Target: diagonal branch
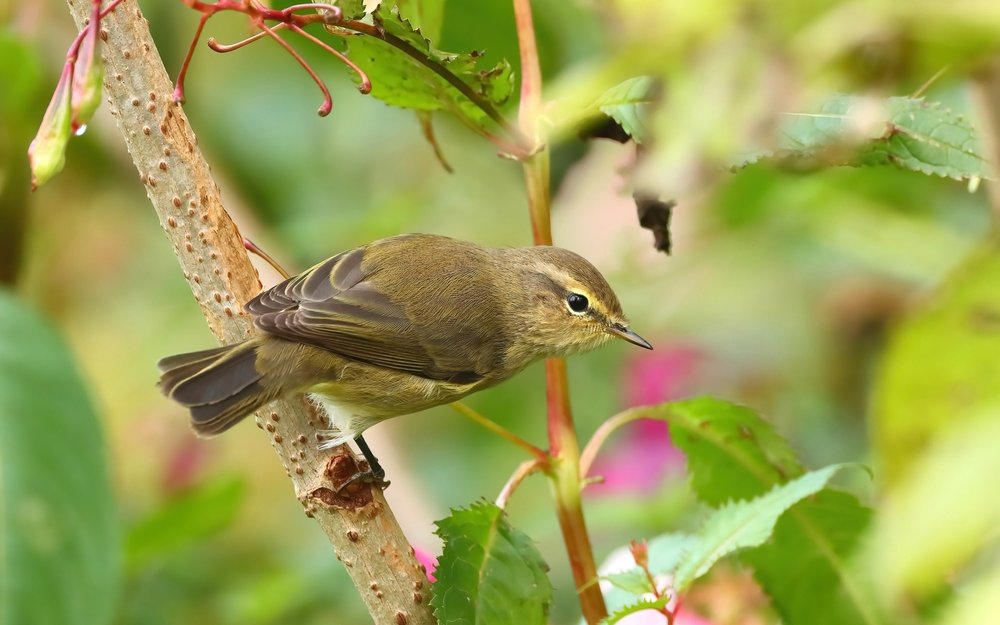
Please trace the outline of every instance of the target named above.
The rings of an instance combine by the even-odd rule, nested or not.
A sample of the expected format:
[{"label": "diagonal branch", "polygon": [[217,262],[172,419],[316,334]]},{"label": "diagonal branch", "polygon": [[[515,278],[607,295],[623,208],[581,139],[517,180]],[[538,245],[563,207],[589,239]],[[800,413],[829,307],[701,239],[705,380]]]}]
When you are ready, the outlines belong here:
[{"label": "diagonal branch", "polygon": [[[212,332],[223,342],[241,341],[252,333],[252,324],[240,307],[260,290],[259,278],[249,261],[240,234],[222,205],[219,191],[180,105],[172,102],[173,87],[155,47],[136,0],[126,0],[102,22],[108,38],[101,51],[106,64],[105,87],[109,105],[157,215]],[[333,480],[342,472],[350,470],[355,461],[345,446],[331,454],[319,452],[314,434],[320,422],[301,400],[276,402],[257,415],[257,424],[267,433],[308,516],[314,517],[345,566],[375,622],[429,625],[435,623],[423,588],[428,583],[381,492],[361,485],[350,493],[337,494]],[[66,0],[76,23],[82,27],[90,13],[90,2]]]}]

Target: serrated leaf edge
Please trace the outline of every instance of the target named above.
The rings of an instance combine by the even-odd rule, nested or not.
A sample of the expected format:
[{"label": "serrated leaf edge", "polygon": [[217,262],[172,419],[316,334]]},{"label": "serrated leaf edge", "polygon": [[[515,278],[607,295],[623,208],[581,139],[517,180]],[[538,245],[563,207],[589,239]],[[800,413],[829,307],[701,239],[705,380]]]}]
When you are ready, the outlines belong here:
[{"label": "serrated leaf edge", "polygon": [[644,599],[623,608],[610,615],[601,621],[601,625],[614,625],[627,616],[643,610],[659,610],[665,607],[669,602],[669,595],[654,599]]},{"label": "serrated leaf edge", "polygon": [[[788,482],[777,485],[764,494],[749,500],[730,501],[716,509],[702,525],[699,534],[705,530],[713,520],[739,506],[749,507],[769,497],[774,497],[780,490],[793,490],[798,483],[813,479],[825,472],[826,476],[819,480],[814,490],[804,492],[801,496],[790,502],[775,516],[767,535],[762,541],[741,546],[729,547],[721,543],[698,560],[689,563],[685,556],[681,558],[675,573],[674,584],[677,591],[681,592],[694,581],[703,575],[718,561],[724,557],[758,546],[770,538],[778,519],[797,503],[824,489],[835,474],[846,468],[861,466],[854,464],[836,464],[806,473]],[[741,524],[727,534],[725,540],[730,541],[738,532],[757,519],[757,515],[748,518]],[[694,551],[694,546],[688,549],[688,553]]]}]

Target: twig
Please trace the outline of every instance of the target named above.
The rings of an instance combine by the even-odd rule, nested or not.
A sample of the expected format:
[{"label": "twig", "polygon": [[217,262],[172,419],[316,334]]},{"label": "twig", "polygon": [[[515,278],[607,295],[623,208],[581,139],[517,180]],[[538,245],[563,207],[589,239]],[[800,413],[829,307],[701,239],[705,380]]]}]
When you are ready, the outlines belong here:
[{"label": "twig", "polygon": [[533,473],[544,470],[546,464],[537,459],[530,459],[522,462],[515,470],[502,489],[496,500],[496,505],[500,508],[505,508],[509,499],[524,480]]},{"label": "twig", "polygon": [[[223,207],[219,191],[181,107],[170,100],[173,88],[136,1],[126,0],[102,22],[108,37],[101,51],[106,63],[106,94],[113,114],[162,226],[175,251],[185,277],[215,336],[228,343],[249,337],[253,327],[240,305],[257,294],[261,286],[244,248],[240,234]],[[331,454],[319,452],[313,432],[321,425],[299,399],[276,402],[256,417],[288,472],[297,495],[308,516],[314,517],[337,553],[376,623],[435,624],[424,590],[417,601],[414,590],[426,587],[427,581],[380,491],[363,486],[338,498],[325,471],[332,470],[352,459],[345,446]],[[89,15],[89,3],[68,0],[69,9],[79,26]]]},{"label": "twig", "polygon": [[295,24],[291,24],[290,29],[309,40],[329,53],[333,55],[357,74],[359,78],[359,83],[358,88],[360,93],[366,95],[371,92],[372,86],[370,79],[364,71],[348,57],[325,42],[316,37]]},{"label": "twig", "polygon": [[332,97],[324,82],[303,57],[287,42],[283,39],[270,27],[265,22],[260,21],[258,25],[265,33],[277,42],[292,56],[314,81],[321,91],[323,96],[323,100],[317,111],[319,116],[324,117],[329,114],[332,109]]},{"label": "twig", "polygon": [[461,402],[455,402],[449,405],[459,413],[494,433],[502,437],[527,451],[534,456],[537,461],[547,465],[549,460],[549,455],[543,450],[527,441]]},{"label": "twig", "polygon": [[588,475],[591,467],[602,445],[611,434],[622,426],[645,417],[646,413],[640,408],[623,411],[613,416],[600,425],[585,446],[580,458],[580,476],[583,481],[593,481]]},{"label": "twig", "polygon": [[286,270],[271,256],[250,239],[247,237],[243,237],[243,244],[246,250],[256,255],[269,264],[282,278],[286,280],[290,278],[291,274]]}]

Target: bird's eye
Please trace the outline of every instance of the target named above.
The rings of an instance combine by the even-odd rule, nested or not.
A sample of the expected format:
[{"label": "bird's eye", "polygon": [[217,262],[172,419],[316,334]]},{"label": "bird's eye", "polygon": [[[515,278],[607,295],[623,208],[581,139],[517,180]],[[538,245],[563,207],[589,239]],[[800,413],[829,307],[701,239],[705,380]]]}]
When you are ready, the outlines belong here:
[{"label": "bird's eye", "polygon": [[570,310],[575,314],[583,314],[589,309],[589,300],[584,296],[577,293],[570,293],[566,299],[567,304]]}]

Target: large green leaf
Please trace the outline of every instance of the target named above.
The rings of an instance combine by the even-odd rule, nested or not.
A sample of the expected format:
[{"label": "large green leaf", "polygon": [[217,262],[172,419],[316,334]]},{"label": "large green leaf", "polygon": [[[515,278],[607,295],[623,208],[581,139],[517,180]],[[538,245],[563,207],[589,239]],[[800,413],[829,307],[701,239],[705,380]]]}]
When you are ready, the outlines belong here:
[{"label": "large green leaf", "polygon": [[697,540],[681,559],[672,584],[678,591],[682,591],[696,579],[706,573],[719,559],[741,550],[761,545],[770,538],[778,518],[796,503],[824,488],[835,473],[845,465],[833,465],[803,475],[782,485],[774,487],[771,491],[752,500],[732,502],[714,511],[697,534]]},{"label": "large green leaf", "polygon": [[972,625],[994,623],[1000,610],[1000,566],[967,586],[959,599],[942,612],[941,617],[935,621],[937,625]]},{"label": "large green leaf", "polygon": [[120,543],[116,510],[105,464],[105,450],[99,423],[85,388],[67,348],[50,327],[7,292],[0,290],[0,535],[0,625],[99,625],[111,623],[120,574]]},{"label": "large green leaf", "polygon": [[668,421],[672,440],[686,454],[693,489],[701,501],[713,506],[735,499],[749,499],[765,492],[771,488],[803,473],[803,468],[790,446],[774,431],[773,427],[746,407],[706,397],[667,404],[669,415]]},{"label": "large green leaf", "polygon": [[1000,400],[1000,289],[1000,249],[993,238],[967,260],[896,329],[882,361],[874,396],[873,425],[875,446],[880,455],[886,479],[893,484],[904,475],[912,461],[940,434],[969,415]]},{"label": "large green leaf", "polygon": [[626,80],[608,89],[595,100],[592,106],[597,110],[615,120],[629,136],[633,138],[636,143],[642,143],[649,134],[645,121],[646,110],[651,100],[652,78],[647,76],[638,76]]},{"label": "large green leaf", "polygon": [[404,17],[431,42],[439,41],[444,14],[444,0],[397,0],[396,4],[399,9],[400,14]]},{"label": "large green leaf", "polygon": [[542,625],[546,623],[552,590],[547,574],[547,567],[530,538],[510,525],[501,509],[491,503],[479,502],[467,509],[454,510],[449,517],[438,522],[437,534],[445,540],[444,548],[436,569],[432,601],[436,616],[442,625]]},{"label": "large green leaf", "polygon": [[[813,614],[844,615],[843,623],[876,624],[874,601],[860,590],[868,581],[859,571],[845,565],[855,551],[857,540],[867,529],[871,512],[853,496],[826,488],[815,496],[794,506],[780,519],[769,544],[742,555],[762,567],[757,573],[758,580],[790,625],[813,622],[811,615],[803,616],[797,609],[803,601],[796,588],[818,589],[810,598]],[[747,408],[712,398],[700,398],[666,404],[646,410],[649,415],[667,419],[674,442],[686,453],[693,490],[701,500],[711,505],[718,505],[727,501],[757,497],[778,485],[802,475],[804,471],[794,452],[769,424]],[[653,564],[653,541],[649,558]],[[787,558],[790,566],[779,565]]]},{"label": "large green leaf", "polygon": [[[771,596],[775,607],[786,624],[841,625],[880,622],[867,586],[859,575],[850,571],[849,556],[858,549],[860,539],[870,524],[873,511],[861,505],[853,495],[826,488],[808,500],[797,504],[778,520],[772,540],[742,555],[742,560],[753,567],[755,577]],[[818,548],[827,550],[821,557]]]},{"label": "large green leaf", "polygon": [[967,120],[939,104],[912,97],[894,97],[883,99],[849,95],[837,95],[827,99],[816,112],[787,114],[778,128],[776,149],[745,156],[737,165],[744,165],[764,158],[806,160],[825,165],[849,165],[854,166],[891,165],[904,169],[961,180],[991,177],[992,173],[975,130]]},{"label": "large green leaf", "polygon": [[[995,173],[982,153],[982,146],[976,131],[968,120],[937,103],[914,97],[892,97],[884,99],[840,94],[825,100],[815,112],[784,114],[779,121],[773,148],[739,155],[733,162],[733,167],[741,167],[764,159],[803,162],[827,166],[862,166],[889,165],[913,171],[961,180],[989,178]],[[585,119],[601,113],[612,118],[639,144],[649,139],[648,111],[654,82],[648,77],[640,76],[631,78],[607,90],[576,115]]]},{"label": "large green leaf", "polygon": [[[447,110],[475,128],[484,129],[495,127],[497,122],[484,110],[484,106],[495,109],[507,101],[513,92],[514,81],[511,67],[505,60],[490,68],[479,67],[480,53],[453,54],[434,49],[424,35],[390,3],[383,3],[372,15],[374,21],[382,30],[384,39],[371,36],[356,36],[347,38],[350,58],[371,78],[373,96],[388,104],[420,111]],[[451,76],[455,82],[450,81],[444,76]]]},{"label": "large green leaf", "polygon": [[235,517],[244,499],[244,479],[236,477],[223,477],[197,485],[169,500],[149,516],[143,519],[130,529],[126,543],[126,563],[129,569],[141,568],[150,561],[169,553],[175,552],[227,527]]},{"label": "large green leaf", "polygon": [[[1000,499],[993,481],[1000,472],[1000,402],[986,409],[977,411],[947,433],[939,435],[933,444],[887,497],[877,516],[862,565],[868,570],[884,604],[891,607],[918,605],[940,601],[939,595],[956,579],[965,581],[981,572],[990,559],[989,547],[993,545],[992,561],[996,564],[1000,559],[995,551],[1000,523]],[[968,571],[960,576],[964,566]]]}]

